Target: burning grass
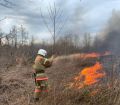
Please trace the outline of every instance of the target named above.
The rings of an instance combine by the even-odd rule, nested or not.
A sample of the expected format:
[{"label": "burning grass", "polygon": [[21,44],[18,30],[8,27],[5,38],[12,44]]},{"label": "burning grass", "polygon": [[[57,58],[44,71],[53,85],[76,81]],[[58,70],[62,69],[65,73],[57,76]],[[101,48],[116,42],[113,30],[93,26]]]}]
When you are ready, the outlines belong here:
[{"label": "burning grass", "polygon": [[79,89],[84,87],[87,86],[94,84],[100,81],[98,80],[102,78],[105,76],[105,72],[103,71],[102,70],[102,65],[98,62],[96,62],[96,64],[90,67],[87,67],[82,70],[78,75],[78,76],[75,77],[73,83],[70,84],[70,87],[77,88]]}]

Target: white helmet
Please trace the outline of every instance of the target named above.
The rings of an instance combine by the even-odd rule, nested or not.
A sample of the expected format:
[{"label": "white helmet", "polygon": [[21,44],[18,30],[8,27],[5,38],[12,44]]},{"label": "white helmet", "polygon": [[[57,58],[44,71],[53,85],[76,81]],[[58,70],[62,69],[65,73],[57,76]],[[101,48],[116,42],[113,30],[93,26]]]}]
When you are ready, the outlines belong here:
[{"label": "white helmet", "polygon": [[39,49],[37,54],[41,55],[45,57],[47,55],[47,51],[43,49]]}]

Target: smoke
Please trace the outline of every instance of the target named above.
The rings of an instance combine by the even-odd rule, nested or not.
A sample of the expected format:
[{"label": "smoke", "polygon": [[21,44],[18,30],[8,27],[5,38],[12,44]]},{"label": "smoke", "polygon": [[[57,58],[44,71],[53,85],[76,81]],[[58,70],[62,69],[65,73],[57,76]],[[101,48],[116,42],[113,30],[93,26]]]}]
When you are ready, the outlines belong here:
[{"label": "smoke", "polygon": [[120,47],[120,11],[113,11],[112,14],[111,18],[110,18],[106,27],[103,32],[104,33],[103,36],[103,40],[101,42],[100,49],[108,51],[110,51],[114,54],[119,54],[120,49],[119,45]]}]

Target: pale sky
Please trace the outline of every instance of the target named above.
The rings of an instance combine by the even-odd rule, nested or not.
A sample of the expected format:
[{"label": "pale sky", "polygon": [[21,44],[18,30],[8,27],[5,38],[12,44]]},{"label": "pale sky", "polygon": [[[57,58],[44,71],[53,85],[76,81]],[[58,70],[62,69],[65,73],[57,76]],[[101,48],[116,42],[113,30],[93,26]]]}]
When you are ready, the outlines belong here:
[{"label": "pale sky", "polygon": [[[0,19],[7,17],[7,19],[0,22],[0,28],[7,33],[13,25],[20,26],[20,25],[24,25],[28,31],[29,31],[30,35],[34,35],[36,39],[46,39],[50,37],[51,36],[43,22],[43,21],[40,14],[40,7],[42,11],[45,15],[47,19],[48,18],[48,14],[47,9],[49,6],[50,3],[51,7],[54,3],[54,1],[57,7],[57,8],[61,8],[62,11],[63,9],[63,17],[61,17],[61,20],[65,20],[65,24],[63,29],[61,33],[60,34],[64,35],[64,34],[72,32],[75,33],[82,33],[87,32],[96,33],[100,31],[104,28],[108,21],[111,15],[113,10],[120,10],[120,0],[6,0],[11,2],[15,5],[12,6],[12,8],[5,8],[4,6],[0,5]],[[4,3],[4,0],[0,0],[0,3]],[[49,22],[48,20],[49,25],[51,24],[50,20]]]}]

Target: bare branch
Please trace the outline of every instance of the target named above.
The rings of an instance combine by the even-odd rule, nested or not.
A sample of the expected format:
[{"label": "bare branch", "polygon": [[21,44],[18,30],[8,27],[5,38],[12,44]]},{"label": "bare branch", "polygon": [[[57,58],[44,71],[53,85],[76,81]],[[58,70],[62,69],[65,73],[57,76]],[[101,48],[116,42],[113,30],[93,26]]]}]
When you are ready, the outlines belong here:
[{"label": "bare branch", "polygon": [[15,7],[15,4],[7,0],[1,0],[0,3],[1,6],[8,8],[10,8],[11,9],[14,5]]},{"label": "bare branch", "polygon": [[62,25],[61,23],[61,26],[58,31],[58,33],[60,33],[64,27],[66,22],[67,22],[67,18],[63,23]]},{"label": "bare branch", "polygon": [[15,4],[7,0],[4,0],[5,2],[11,5],[14,5],[15,7]]},{"label": "bare branch", "polygon": [[53,18],[51,14],[51,12],[48,7],[48,13],[51,20],[51,22],[53,22]]},{"label": "bare branch", "polygon": [[52,35],[51,29],[49,27],[42,13],[41,8],[40,9],[41,16],[43,20],[43,21],[46,26],[48,30],[51,34]]}]

